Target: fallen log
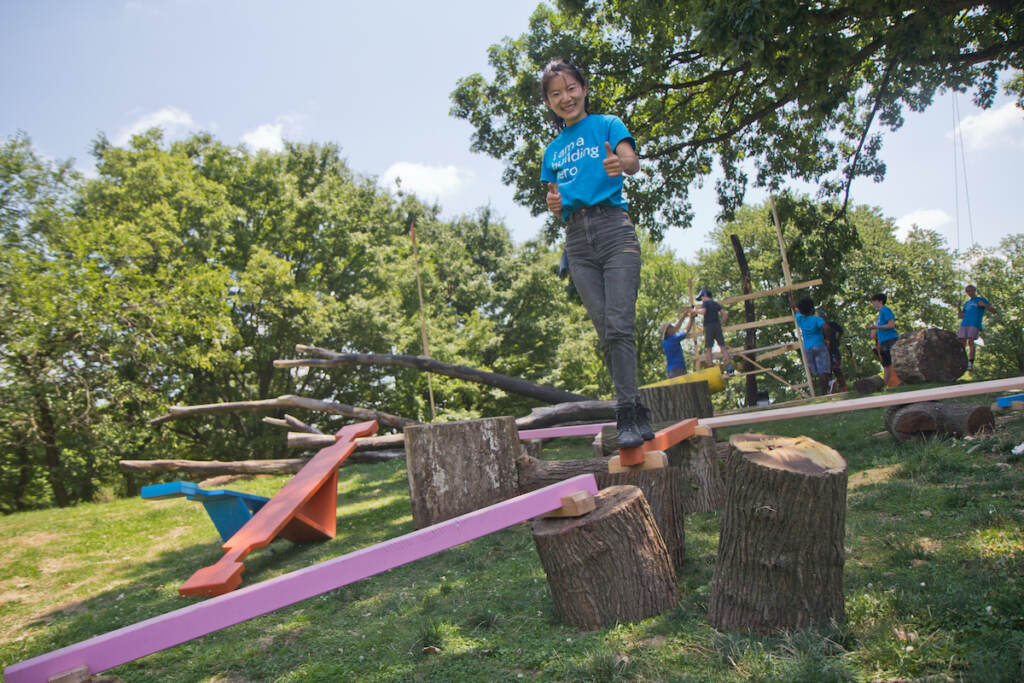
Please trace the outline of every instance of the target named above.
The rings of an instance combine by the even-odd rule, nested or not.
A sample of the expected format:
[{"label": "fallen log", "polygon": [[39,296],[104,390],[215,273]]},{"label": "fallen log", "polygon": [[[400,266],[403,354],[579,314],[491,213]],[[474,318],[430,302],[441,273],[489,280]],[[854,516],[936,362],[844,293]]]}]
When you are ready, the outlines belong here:
[{"label": "fallen log", "polygon": [[615,419],[615,405],[614,401],[585,400],[568,402],[535,408],[527,415],[516,419],[516,424],[519,429],[537,429],[546,427],[609,421]]},{"label": "fallen log", "polygon": [[322,357],[311,359],[281,359],[273,361],[274,367],[281,368],[308,367],[334,367],[346,365],[397,366],[420,370],[495,387],[511,393],[529,397],[551,404],[592,400],[588,397],[552,387],[531,382],[522,379],[460,365],[449,364],[429,357],[398,354],[354,353],[343,353],[308,345],[296,345],[296,352],[316,354]]},{"label": "fallen log", "polygon": [[[125,472],[142,472],[153,473],[180,472],[191,475],[208,477],[224,475],[253,474],[295,474],[309,461],[308,457],[287,459],[232,461],[202,461],[175,459],[155,460],[119,460],[119,468]],[[404,450],[383,450],[360,453],[354,453],[341,465],[377,463],[405,457]]]},{"label": "fallen log", "polygon": [[983,430],[994,428],[994,417],[989,407],[965,403],[920,402],[919,403],[891,406],[886,411],[884,421],[886,431],[899,441],[905,441],[916,438],[926,438],[935,434],[958,437],[975,434]]},{"label": "fallen log", "polygon": [[881,377],[877,375],[868,376],[854,381],[854,390],[859,394],[865,395],[875,393],[884,389],[886,385],[885,380]]},{"label": "fallen log", "polygon": [[237,412],[274,410],[285,407],[306,409],[351,417],[362,421],[375,420],[381,425],[403,430],[407,424],[420,424],[418,421],[384,412],[333,402],[292,395],[283,395],[278,397],[269,399],[188,406],[170,406],[167,414],[149,420],[149,424],[156,425],[175,419],[199,415]]},{"label": "fallen log", "polygon": [[955,333],[943,329],[933,328],[916,332],[900,338],[892,347],[891,351],[893,372],[903,381],[909,384],[928,382],[953,382],[963,375],[967,368],[967,357]]}]

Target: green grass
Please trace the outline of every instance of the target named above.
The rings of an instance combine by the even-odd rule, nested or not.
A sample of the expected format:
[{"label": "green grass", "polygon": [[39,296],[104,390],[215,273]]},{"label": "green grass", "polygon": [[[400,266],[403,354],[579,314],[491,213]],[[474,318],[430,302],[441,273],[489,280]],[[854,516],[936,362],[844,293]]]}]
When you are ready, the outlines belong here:
[{"label": "green grass", "polygon": [[[901,444],[871,435],[882,428],[882,409],[758,425],[757,429],[775,434],[807,435],[835,448],[847,459],[851,475],[846,532],[846,620],[831,629],[768,635],[718,632],[707,623],[706,612],[716,553],[718,517],[712,513],[687,517],[687,564],[678,570],[681,604],[658,617],[583,633],[560,624],[526,523],[113,669],[125,681],[547,680],[552,681],[841,681],[912,680],[1020,681],[1024,676],[1024,460],[1009,451],[1024,439],[1024,416],[1006,422],[989,438]],[[177,596],[177,587],[198,568],[221,556],[215,531],[199,504],[179,499],[152,501],[130,499],[0,517],[0,662],[4,666],[197,602]],[[339,477],[338,537],[326,543],[298,546],[280,540],[246,558],[243,579],[247,586],[414,530],[403,462],[345,467]],[[583,438],[548,443],[544,457],[590,457],[590,447]],[[285,483],[285,476],[239,480],[229,487],[270,496]]]}]

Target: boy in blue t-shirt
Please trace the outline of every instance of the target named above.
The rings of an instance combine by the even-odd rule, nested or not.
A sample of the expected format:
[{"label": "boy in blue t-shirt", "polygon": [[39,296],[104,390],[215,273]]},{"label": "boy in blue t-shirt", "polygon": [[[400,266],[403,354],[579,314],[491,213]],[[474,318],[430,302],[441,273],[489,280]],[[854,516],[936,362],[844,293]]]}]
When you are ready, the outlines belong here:
[{"label": "boy in blue t-shirt", "polygon": [[969,346],[968,363],[967,370],[972,371],[976,352],[975,341],[981,334],[985,309],[997,313],[996,308],[984,297],[977,296],[977,291],[974,285],[968,284],[965,289],[968,299],[962,306],[958,314],[961,322],[957,335],[962,347]]},{"label": "boy in blue t-shirt", "polygon": [[[686,373],[686,366],[684,354],[682,347],[682,342],[691,332],[694,322],[693,311],[687,310],[674,325],[670,322],[664,322],[659,328],[661,343],[666,359],[666,371],[669,378],[677,377]],[[688,317],[689,321],[685,331],[679,331],[682,324]]]},{"label": "boy in blue t-shirt", "polygon": [[828,393],[829,378],[831,373],[831,361],[828,349],[825,343],[823,328],[826,322],[820,315],[815,313],[815,306],[810,298],[804,297],[797,304],[797,309],[794,314],[802,335],[805,355],[811,373],[817,376],[821,385],[823,395]]},{"label": "boy in blue t-shirt", "polygon": [[888,387],[893,375],[892,369],[891,348],[898,338],[898,334],[895,328],[895,316],[891,309],[886,305],[887,299],[885,293],[876,293],[871,298],[871,303],[878,313],[876,322],[869,324],[868,328],[874,331],[874,335],[878,343],[878,354],[883,367],[883,376]]}]

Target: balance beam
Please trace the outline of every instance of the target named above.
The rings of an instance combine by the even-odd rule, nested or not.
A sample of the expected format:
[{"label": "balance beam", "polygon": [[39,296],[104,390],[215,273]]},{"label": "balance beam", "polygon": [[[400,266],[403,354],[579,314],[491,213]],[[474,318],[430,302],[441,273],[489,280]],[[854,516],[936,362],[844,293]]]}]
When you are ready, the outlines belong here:
[{"label": "balance beam", "polygon": [[598,490],[594,474],[583,474],[552,485],[328,561],[253,585],[68,646],[5,668],[4,678],[7,683],[35,683],[79,667],[88,667],[88,674],[95,674],[150,654],[236,624],[475,539],[561,508],[563,498],[581,490],[595,495]]},{"label": "balance beam", "polygon": [[698,421],[700,425],[713,428],[750,424],[801,417],[845,412],[926,401],[940,400],[1024,388],[1024,376],[1006,379],[983,381],[912,391],[891,393],[884,395],[775,409],[702,418]]}]

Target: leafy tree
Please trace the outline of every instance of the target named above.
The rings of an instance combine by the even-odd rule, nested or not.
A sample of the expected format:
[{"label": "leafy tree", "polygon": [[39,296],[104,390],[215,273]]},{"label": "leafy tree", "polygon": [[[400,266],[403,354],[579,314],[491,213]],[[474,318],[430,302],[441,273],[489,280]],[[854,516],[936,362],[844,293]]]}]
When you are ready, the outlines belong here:
[{"label": "leafy tree", "polygon": [[1024,5],[1011,1],[969,2],[906,0],[884,3],[855,0],[827,0],[810,5],[792,0],[729,0],[654,2],[647,0],[563,0],[552,6],[541,4],[531,18],[529,32],[489,48],[493,79],[476,73],[460,80],[452,94],[452,114],[474,126],[472,149],[506,161],[505,182],[514,186],[516,199],[539,215],[545,211],[544,187],[538,180],[543,148],[551,136],[538,92],[539,71],[551,57],[569,57],[589,71],[592,110],[620,115],[637,140],[645,171],[630,181],[629,196],[641,224],[657,237],[669,226],[688,226],[692,218],[689,190],[719,167],[722,177],[716,184],[725,219],[741,205],[751,172],[757,185],[778,189],[788,177],[820,184],[825,194],[840,197],[839,209],[846,209],[850,181],[862,175],[880,180],[885,172],[877,124],[894,130],[902,124],[904,109],[924,110],[939,89],[974,90],[975,103],[985,108],[992,104],[1000,71],[1024,67]]}]

